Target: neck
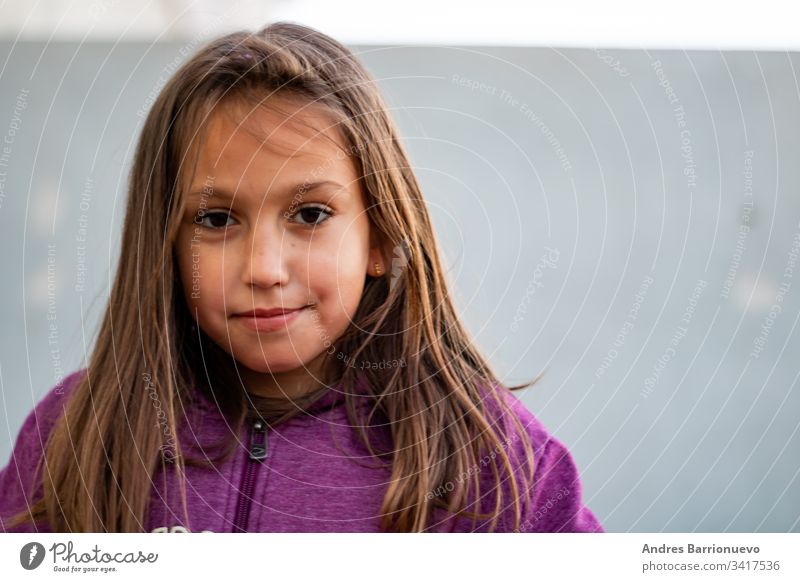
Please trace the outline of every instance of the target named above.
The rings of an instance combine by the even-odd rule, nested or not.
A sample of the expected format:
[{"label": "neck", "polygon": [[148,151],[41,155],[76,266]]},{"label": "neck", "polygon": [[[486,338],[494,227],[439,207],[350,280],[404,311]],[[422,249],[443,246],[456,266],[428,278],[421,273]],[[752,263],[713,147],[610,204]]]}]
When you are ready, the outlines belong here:
[{"label": "neck", "polygon": [[314,360],[293,370],[277,373],[266,373],[254,371],[243,366],[238,366],[246,391],[251,395],[268,398],[290,400],[295,400],[318,390],[324,385],[321,372],[322,357],[326,356],[324,352]]}]

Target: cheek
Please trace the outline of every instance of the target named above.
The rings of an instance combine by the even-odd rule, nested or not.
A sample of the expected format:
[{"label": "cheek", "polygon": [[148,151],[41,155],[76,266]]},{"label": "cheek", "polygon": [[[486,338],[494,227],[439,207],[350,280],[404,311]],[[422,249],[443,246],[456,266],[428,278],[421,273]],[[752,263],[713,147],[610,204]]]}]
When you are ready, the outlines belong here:
[{"label": "cheek", "polygon": [[[351,244],[347,245],[343,244],[337,252],[316,253],[309,262],[308,285],[319,302],[322,309],[329,317],[339,320],[348,319],[354,314],[360,301],[364,286],[367,252],[358,245]],[[331,254],[335,254],[335,260],[331,260]]]},{"label": "cheek", "polygon": [[222,304],[224,295],[222,287],[224,282],[232,275],[224,273],[220,267],[221,259],[216,249],[199,245],[191,246],[191,240],[185,238],[178,254],[179,271],[185,297],[192,313],[196,310],[202,313],[212,308],[219,308]]},{"label": "cheek", "polygon": [[192,275],[196,280],[196,284],[202,289],[201,304],[221,306],[227,289],[230,289],[232,283],[235,283],[235,265],[229,250],[225,254],[225,260],[223,264],[223,252],[221,248],[214,247],[210,248],[196,249],[193,259],[193,270]]}]

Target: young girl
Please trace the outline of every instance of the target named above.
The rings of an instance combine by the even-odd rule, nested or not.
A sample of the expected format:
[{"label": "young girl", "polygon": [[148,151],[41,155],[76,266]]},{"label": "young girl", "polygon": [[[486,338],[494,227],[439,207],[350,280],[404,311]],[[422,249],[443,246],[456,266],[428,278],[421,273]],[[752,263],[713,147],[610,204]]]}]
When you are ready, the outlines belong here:
[{"label": "young girl", "polygon": [[213,41],[176,72],[153,105],[143,128],[132,169],[120,260],[107,308],[89,364],[52,389],[24,422],[8,465],[0,474],[0,522],[4,531],[107,532],[422,531],[603,531],[582,500],[578,473],[569,453],[498,380],[459,321],[449,295],[429,215],[408,160],[373,79],[345,47],[316,30],[280,22],[255,33],[237,32]]}]

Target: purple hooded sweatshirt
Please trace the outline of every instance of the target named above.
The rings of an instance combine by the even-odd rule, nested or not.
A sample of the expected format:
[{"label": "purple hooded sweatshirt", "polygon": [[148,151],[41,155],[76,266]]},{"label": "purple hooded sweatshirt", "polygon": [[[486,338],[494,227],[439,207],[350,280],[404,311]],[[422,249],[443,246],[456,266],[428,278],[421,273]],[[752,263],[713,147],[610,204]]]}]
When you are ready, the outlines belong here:
[{"label": "purple hooded sweatshirt", "polygon": [[[168,464],[154,475],[150,507],[142,530],[149,532],[380,532],[381,503],[391,479],[390,471],[372,459],[347,419],[342,392],[331,390],[304,412],[272,428],[259,421],[247,422],[239,435],[235,455],[213,467],[186,467],[186,492],[189,523],[185,523],[174,465]],[[578,471],[566,446],[548,434],[544,427],[510,391],[503,389],[514,413],[519,417],[532,443],[535,457],[535,475],[532,491],[520,491],[524,509],[518,532],[603,532],[602,527],[589,509],[583,505]],[[47,524],[40,523],[6,527],[5,520],[41,496],[41,483],[35,483],[34,472],[51,429],[62,412],[67,398],[85,370],[80,370],[67,377],[60,387],[54,387],[27,417],[19,433],[9,464],[0,472],[0,530],[8,532],[51,532]],[[198,396],[178,434],[179,442],[196,453],[230,435],[231,427],[214,404],[196,390]],[[488,456],[455,480],[429,492],[428,499],[451,490],[460,482],[469,483],[476,472],[481,480],[481,511],[493,510],[495,497],[490,487],[492,471]],[[491,520],[449,516],[436,508],[428,531],[485,532]],[[508,501],[501,511],[495,531],[514,531],[513,504]],[[516,471],[523,456],[520,438],[502,440]],[[478,507],[472,495],[469,510]],[[510,492],[507,479],[502,490]]]}]

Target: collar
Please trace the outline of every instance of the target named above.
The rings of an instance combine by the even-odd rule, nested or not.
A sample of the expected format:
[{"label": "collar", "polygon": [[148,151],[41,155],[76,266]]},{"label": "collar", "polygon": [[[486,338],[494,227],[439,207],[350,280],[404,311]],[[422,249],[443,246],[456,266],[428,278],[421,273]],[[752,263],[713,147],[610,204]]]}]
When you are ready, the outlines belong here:
[{"label": "collar", "polygon": [[[328,410],[345,403],[346,395],[341,384],[337,384],[324,390],[320,396],[305,406],[305,410],[309,412],[315,412]],[[197,396],[196,403],[198,407],[206,411],[215,411],[219,412],[219,405],[205,394],[203,390],[197,389],[194,391]],[[365,381],[363,375],[359,375],[356,380],[355,396],[361,401],[366,399]]]}]

